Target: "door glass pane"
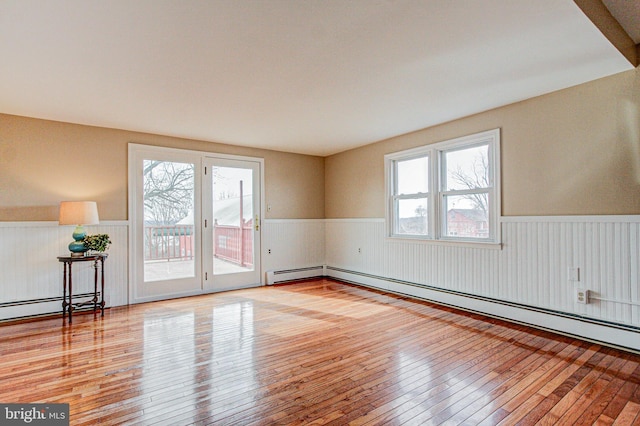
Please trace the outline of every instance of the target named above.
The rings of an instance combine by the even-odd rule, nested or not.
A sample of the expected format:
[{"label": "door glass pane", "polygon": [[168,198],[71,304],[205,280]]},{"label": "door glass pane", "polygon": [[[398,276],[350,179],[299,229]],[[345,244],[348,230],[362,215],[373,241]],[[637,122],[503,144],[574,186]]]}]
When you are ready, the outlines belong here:
[{"label": "door glass pane", "polygon": [[195,276],[194,255],[194,189],[195,185],[194,164],[152,160],[144,160],[143,166],[144,214],[144,282],[168,280]]},{"label": "door glass pane", "polygon": [[445,196],[446,215],[445,232],[445,236],[450,236],[468,238],[489,238],[489,229],[488,212],[484,206],[488,206],[488,193],[479,193],[460,196]]},{"label": "door glass pane", "polygon": [[216,166],[212,168],[213,192],[213,234],[214,275],[229,274],[254,270],[254,244],[253,231],[254,227],[253,194],[253,171],[249,169]]}]

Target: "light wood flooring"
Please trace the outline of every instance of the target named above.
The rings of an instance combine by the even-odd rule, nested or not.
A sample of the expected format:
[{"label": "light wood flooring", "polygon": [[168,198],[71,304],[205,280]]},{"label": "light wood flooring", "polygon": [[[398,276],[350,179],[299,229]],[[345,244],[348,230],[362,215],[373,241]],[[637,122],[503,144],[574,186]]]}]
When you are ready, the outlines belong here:
[{"label": "light wood flooring", "polygon": [[194,424],[279,425],[289,424],[418,425],[436,424],[487,425],[575,424],[580,425],[640,424],[640,356],[591,343],[399,296],[390,295],[331,280],[322,279],[109,309],[103,318],[91,314],[77,315],[70,326],[59,317],[0,326],[0,403],[70,403],[71,424],[182,425]]}]

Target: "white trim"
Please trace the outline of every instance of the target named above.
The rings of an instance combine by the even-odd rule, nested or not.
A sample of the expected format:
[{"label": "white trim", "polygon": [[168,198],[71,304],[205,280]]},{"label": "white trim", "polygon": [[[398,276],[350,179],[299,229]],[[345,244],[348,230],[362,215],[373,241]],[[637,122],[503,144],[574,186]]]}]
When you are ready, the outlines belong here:
[{"label": "white trim", "polygon": [[492,141],[497,131],[499,136],[500,128],[496,128],[475,133],[451,139],[429,143],[421,146],[405,150],[385,154],[385,159],[399,159],[409,157],[413,155],[418,156],[428,150],[432,149],[443,150],[447,150],[452,147],[459,147],[463,150],[466,144],[470,146],[477,145],[481,145],[486,141],[482,140]]},{"label": "white trim", "polygon": [[331,218],[329,219],[323,219],[328,223],[332,223],[330,222],[337,223],[343,222],[346,223],[384,223],[386,219],[382,218]]},{"label": "white trim", "polygon": [[[570,216],[567,215],[563,216],[502,216],[498,219],[500,223],[528,223],[532,222],[541,223],[594,223],[598,222],[611,223],[640,223],[640,215],[580,215]],[[297,222],[301,223],[344,222],[356,222],[385,223],[385,217],[380,218],[337,218],[315,219],[264,219],[263,222],[270,223],[293,223]],[[57,221],[0,221],[0,228],[28,227],[32,228],[43,227],[60,226]],[[96,225],[84,225],[88,227],[93,226],[130,226],[130,220],[105,220]]]},{"label": "white trim", "polygon": [[[14,222],[0,222],[0,228],[28,227],[33,228],[42,227],[65,226],[74,226],[72,225],[59,225],[58,221],[16,221]],[[100,221],[100,223],[95,225],[85,225],[85,227],[89,228],[93,226],[129,226],[129,220],[107,220],[105,221]]]},{"label": "white trim", "polygon": [[168,296],[167,295],[159,296],[152,296],[144,297],[140,298],[134,302],[129,303],[131,304],[146,303],[160,301],[170,299],[186,298],[189,297],[206,295],[242,289],[260,287],[264,285],[260,283],[255,283],[257,284],[246,285],[221,289],[209,289],[201,291],[196,291],[180,293],[176,293]]},{"label": "white trim", "polygon": [[286,223],[323,223],[327,220],[325,219],[265,219],[264,218],[263,223],[273,224]]},{"label": "white trim", "polygon": [[37,227],[48,227],[59,226],[58,221],[17,221],[15,222],[0,222],[0,228],[26,227],[36,228]]},{"label": "white trim", "polygon": [[468,239],[460,239],[454,240],[449,237],[436,240],[432,239],[426,239],[418,237],[406,236],[385,236],[385,242],[406,242],[437,246],[443,246],[467,248],[473,248],[497,250],[501,250],[504,244],[486,240],[476,241]]},{"label": "white trim", "polygon": [[[640,215],[578,215],[572,216],[567,215],[563,216],[502,216],[498,218],[499,223],[529,223],[533,222],[538,223],[594,223],[598,222],[611,223],[640,223]],[[329,222],[368,222],[385,223],[385,217],[380,218],[337,218],[317,219]],[[297,219],[268,219],[271,221],[292,221]]]},{"label": "white trim", "polygon": [[[507,223],[525,223],[529,222],[546,223],[564,223],[568,222],[579,223],[593,223],[597,222],[616,223],[640,223],[640,215],[565,215],[561,216],[545,215],[539,216],[501,216],[498,222]],[[273,218],[263,220],[270,223],[311,222],[376,222],[381,223],[385,221],[384,217],[380,218],[350,218],[288,219]],[[0,221],[0,227],[35,227],[58,226],[58,221]],[[105,220],[96,225],[84,225],[87,226],[129,226],[129,220]]]},{"label": "white trim", "polygon": [[640,215],[577,215],[573,216],[502,216],[500,220],[503,223],[565,223],[569,222],[574,223],[594,223],[598,222],[611,223],[640,223]]}]

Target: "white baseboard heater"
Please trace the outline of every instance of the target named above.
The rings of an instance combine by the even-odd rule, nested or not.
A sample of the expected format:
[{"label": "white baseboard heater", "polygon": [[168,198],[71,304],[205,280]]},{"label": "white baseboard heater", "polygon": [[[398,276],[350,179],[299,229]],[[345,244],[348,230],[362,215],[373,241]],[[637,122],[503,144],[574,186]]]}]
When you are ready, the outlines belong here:
[{"label": "white baseboard heater", "polygon": [[[62,296],[43,298],[36,299],[16,301],[0,303],[0,321],[4,321],[27,317],[34,317],[62,313]],[[74,303],[77,301],[81,302],[93,298],[94,294],[90,293],[75,294],[73,297]],[[100,297],[100,291],[97,296]]]},{"label": "white baseboard heater", "polygon": [[428,301],[497,318],[530,326],[536,328],[559,333],[636,352],[640,352],[640,327],[615,323],[588,317],[515,303],[459,292],[398,280],[327,266],[326,268],[327,276],[352,283],[382,290],[392,293],[409,296]]},{"label": "white baseboard heater", "polygon": [[267,281],[269,285],[302,279],[321,277],[327,277],[396,294],[403,295],[489,316],[583,339],[636,352],[640,352],[640,327],[615,323],[588,317],[515,303],[424,285],[324,265],[312,267],[267,272]]},{"label": "white baseboard heater", "polygon": [[266,281],[268,285],[290,281],[310,278],[323,277],[327,276],[326,269],[326,265],[320,265],[316,266],[286,270],[268,271],[266,273]]}]

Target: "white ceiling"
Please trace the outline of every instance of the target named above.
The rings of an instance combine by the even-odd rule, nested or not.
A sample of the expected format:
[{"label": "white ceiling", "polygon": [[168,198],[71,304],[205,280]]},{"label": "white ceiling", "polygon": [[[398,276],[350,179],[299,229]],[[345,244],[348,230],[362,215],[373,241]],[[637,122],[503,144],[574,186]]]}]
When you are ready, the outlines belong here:
[{"label": "white ceiling", "polygon": [[199,0],[0,0],[0,112],[18,115],[323,156],[473,114],[634,68],[604,37],[571,0]]}]

